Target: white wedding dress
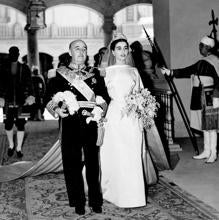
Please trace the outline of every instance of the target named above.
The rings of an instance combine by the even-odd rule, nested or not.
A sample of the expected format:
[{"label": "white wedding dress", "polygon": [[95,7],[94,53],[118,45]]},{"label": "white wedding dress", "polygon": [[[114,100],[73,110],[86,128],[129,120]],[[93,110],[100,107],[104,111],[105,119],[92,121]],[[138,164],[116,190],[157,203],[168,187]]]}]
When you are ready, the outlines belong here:
[{"label": "white wedding dress", "polygon": [[103,193],[103,198],[112,203],[120,207],[138,207],[146,205],[146,196],[142,160],[143,140],[144,142],[143,132],[138,119],[132,115],[129,116],[121,114],[125,105],[125,97],[133,91],[139,91],[139,89],[143,87],[140,77],[136,69],[127,65],[115,65],[106,68],[106,73],[105,82],[111,99],[106,116],[105,131],[104,141],[100,150],[101,168],[102,172],[101,181]]}]

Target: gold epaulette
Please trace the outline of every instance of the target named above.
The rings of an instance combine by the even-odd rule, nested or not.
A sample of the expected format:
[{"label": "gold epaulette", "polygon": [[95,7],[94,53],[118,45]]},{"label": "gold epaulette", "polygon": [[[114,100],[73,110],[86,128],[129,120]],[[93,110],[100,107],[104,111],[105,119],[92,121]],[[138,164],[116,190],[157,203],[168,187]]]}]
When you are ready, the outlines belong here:
[{"label": "gold epaulette", "polygon": [[58,67],[57,72],[60,74],[66,76],[72,76],[70,77],[74,79],[78,77],[79,79],[84,80],[85,80],[95,75],[95,74],[90,71],[89,72],[85,70],[80,70],[81,73],[84,73],[84,75],[81,74],[81,75],[76,74],[78,73],[78,70],[74,69],[76,70],[72,70],[64,66],[63,66],[59,68]]},{"label": "gold epaulette", "polygon": [[62,66],[58,68],[57,71],[59,73],[64,75],[75,74],[76,74],[76,71],[70,69],[64,66]]}]

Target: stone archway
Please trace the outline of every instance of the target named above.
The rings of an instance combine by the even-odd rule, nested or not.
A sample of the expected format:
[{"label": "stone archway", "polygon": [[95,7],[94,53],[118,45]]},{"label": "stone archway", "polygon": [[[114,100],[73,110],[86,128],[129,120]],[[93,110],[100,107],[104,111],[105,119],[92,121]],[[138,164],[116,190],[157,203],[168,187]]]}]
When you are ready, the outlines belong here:
[{"label": "stone archway", "polygon": [[[113,31],[115,27],[114,21],[114,17],[115,13],[122,9],[131,5],[144,3],[152,4],[152,0],[125,0],[127,1],[121,0],[106,0],[102,1],[94,0],[61,0],[63,1],[58,0],[54,0],[52,1],[48,0],[44,0],[45,3],[47,7],[48,8],[59,5],[64,4],[73,4],[86,7],[94,10],[102,15],[104,20],[102,28],[103,28],[104,33],[105,45],[107,45],[111,39]],[[1,4],[15,8],[26,14],[26,10],[28,3],[27,1],[19,0],[10,1],[4,0],[0,0],[0,4]]]},{"label": "stone archway", "polygon": [[[96,11],[105,16],[113,15],[120,10],[128,6],[136,4],[152,4],[152,0],[125,0],[127,1],[121,0],[106,0],[102,1],[94,0],[66,0],[58,1],[60,0],[48,1],[49,0],[45,1],[45,2],[48,8],[54,6],[62,4],[74,4],[87,7]],[[1,3],[2,0],[0,0]]]},{"label": "stone archway", "polygon": [[[100,46],[107,46],[110,41],[111,40],[114,28],[116,27],[114,23],[114,17],[116,13],[125,8],[132,5],[141,4],[152,4],[152,0],[129,0],[125,1],[121,0],[107,0],[103,1],[93,0],[61,0],[63,1],[57,0],[44,0],[45,3],[48,9],[57,6],[61,5],[66,4],[81,6],[88,8],[103,16],[103,23],[102,27],[104,35],[103,39],[105,44]],[[29,61],[30,66],[35,65],[39,65],[39,59],[37,54],[39,50],[38,45],[37,41],[38,41],[36,33],[28,32],[27,34],[28,56],[30,60]],[[28,3],[28,1],[15,0],[13,1],[0,0],[0,4],[14,8],[20,11],[24,14],[26,14],[26,10]],[[87,30],[89,33],[89,26]]]},{"label": "stone archway", "polygon": [[10,1],[6,0],[0,0],[0,4],[11,7],[18,10],[23,13],[26,14],[26,10],[28,2],[27,1],[17,0]]},{"label": "stone archway", "polygon": [[[48,0],[44,0],[44,1],[47,6],[47,8],[55,6],[62,4],[73,4],[87,7],[92,9],[104,15],[113,15],[120,10],[128,6],[136,4],[147,3],[152,4],[152,0],[125,0],[127,1],[121,0],[106,0],[102,1],[94,0],[61,0],[63,1],[58,0],[54,0],[52,1]],[[10,1],[6,0],[0,0],[0,4],[12,7],[26,14],[26,10],[28,2],[29,1],[17,0]]]},{"label": "stone archway", "polygon": [[59,0],[55,0],[53,1],[47,2],[47,7],[50,7],[62,4],[75,4],[87,7],[96,11],[102,15],[103,15],[103,26],[102,26],[104,34],[104,43],[106,47],[110,41],[112,37],[113,30],[115,29],[114,19],[114,15],[120,10],[132,5],[137,4],[145,3],[152,4],[152,0],[129,0],[125,1],[121,0],[107,0],[103,1],[91,0],[63,0],[61,3]]}]

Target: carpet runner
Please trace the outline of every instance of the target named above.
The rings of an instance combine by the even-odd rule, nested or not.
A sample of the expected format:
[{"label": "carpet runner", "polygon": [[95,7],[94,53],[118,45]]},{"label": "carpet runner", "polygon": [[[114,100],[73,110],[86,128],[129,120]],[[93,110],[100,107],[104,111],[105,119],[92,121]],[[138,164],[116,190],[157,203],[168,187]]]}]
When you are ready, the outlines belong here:
[{"label": "carpet runner", "polygon": [[55,220],[80,220],[78,219],[90,220],[146,220],[215,220],[219,219],[219,215],[217,211],[201,202],[172,184],[162,177],[160,177],[159,183],[149,188],[148,203],[146,207],[127,209],[119,208],[104,200],[103,213],[99,214],[93,213],[86,205],[86,214],[82,216],[75,215],[74,208],[69,208],[67,197],[63,173],[51,173],[49,174],[6,182],[0,184],[1,197],[0,204],[0,219],[3,220]]},{"label": "carpet runner", "polygon": [[[32,177],[28,177],[11,181],[0,183],[0,193],[1,197],[0,204],[0,219],[3,220],[74,220],[118,220],[122,219],[129,220],[188,220],[215,220],[219,219],[219,213],[213,208],[208,206],[191,195],[181,189],[173,183],[161,176],[158,184],[149,187],[148,198],[148,203],[146,207],[127,209],[119,208],[104,200],[103,213],[99,214],[93,213],[86,205],[86,214],[82,216],[75,215],[74,208],[69,207],[68,202],[63,174],[61,171],[57,173],[50,173]],[[46,154],[57,138],[58,134],[57,128],[34,132],[29,132],[23,146],[24,156],[23,160],[36,162]],[[6,149],[2,160],[5,165],[18,161],[16,157],[8,158]],[[0,134],[0,139],[3,137]]]}]

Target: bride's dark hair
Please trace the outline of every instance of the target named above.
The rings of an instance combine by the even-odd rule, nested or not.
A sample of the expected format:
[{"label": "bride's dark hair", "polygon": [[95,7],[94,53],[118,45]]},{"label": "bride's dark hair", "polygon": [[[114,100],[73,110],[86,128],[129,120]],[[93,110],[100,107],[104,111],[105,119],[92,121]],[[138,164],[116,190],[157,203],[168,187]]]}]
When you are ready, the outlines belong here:
[{"label": "bride's dark hair", "polygon": [[110,45],[110,50],[115,50],[115,47],[117,43],[121,42],[125,42],[129,48],[129,44],[127,40],[125,39],[118,39],[113,41],[112,42]]}]

